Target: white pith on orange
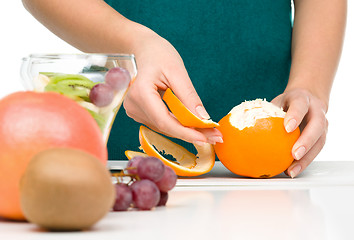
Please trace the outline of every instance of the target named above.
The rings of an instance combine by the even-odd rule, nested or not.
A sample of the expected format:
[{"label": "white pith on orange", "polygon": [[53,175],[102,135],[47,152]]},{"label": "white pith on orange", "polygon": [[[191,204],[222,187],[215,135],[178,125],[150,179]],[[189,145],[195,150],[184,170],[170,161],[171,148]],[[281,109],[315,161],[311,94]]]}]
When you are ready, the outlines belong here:
[{"label": "white pith on orange", "polygon": [[126,156],[129,160],[136,156],[139,156],[145,157],[149,156],[145,153],[136,151],[129,150],[126,150],[125,153]]},{"label": "white pith on orange", "polygon": [[[155,132],[141,125],[139,133],[139,139],[141,146],[143,150],[147,155],[156,157],[163,161],[164,164],[171,167],[175,171],[178,176],[196,176],[201,175],[208,172],[213,168],[215,161],[215,154],[214,149],[212,145],[207,143],[203,146],[194,145],[199,154],[195,155],[187,150],[183,147],[166,138]],[[126,155],[129,159],[137,155],[142,155],[143,153],[131,151],[126,151]],[[168,155],[172,155],[176,161],[169,160],[159,153],[161,152]]]},{"label": "white pith on orange", "polygon": [[170,88],[168,88],[165,92],[163,98],[169,108],[174,115],[177,119],[182,125],[187,127],[204,128],[213,128],[219,126],[219,124],[209,119],[202,119],[198,117],[189,110],[174,94]]}]

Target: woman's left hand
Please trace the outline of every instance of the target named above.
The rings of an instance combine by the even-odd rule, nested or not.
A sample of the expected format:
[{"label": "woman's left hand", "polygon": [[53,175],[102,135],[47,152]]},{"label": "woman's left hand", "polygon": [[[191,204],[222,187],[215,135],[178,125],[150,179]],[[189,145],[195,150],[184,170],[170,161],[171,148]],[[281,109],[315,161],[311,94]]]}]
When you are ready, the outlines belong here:
[{"label": "woman's left hand", "polygon": [[291,132],[300,126],[301,134],[299,138],[292,148],[292,154],[295,160],[285,172],[285,173],[293,178],[302,172],[314,159],[319,153],[325,144],[328,125],[328,120],[326,119],[327,105],[321,100],[306,90],[302,89],[291,89],[293,90],[286,91],[272,100],[272,103],[283,108],[286,113],[284,121],[284,125],[287,132]]}]

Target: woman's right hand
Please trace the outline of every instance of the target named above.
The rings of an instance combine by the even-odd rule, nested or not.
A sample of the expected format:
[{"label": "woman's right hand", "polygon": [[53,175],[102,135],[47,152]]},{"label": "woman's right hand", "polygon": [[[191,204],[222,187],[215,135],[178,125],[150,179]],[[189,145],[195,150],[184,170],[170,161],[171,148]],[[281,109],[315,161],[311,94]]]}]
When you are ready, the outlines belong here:
[{"label": "woman's right hand", "polygon": [[136,59],[138,69],[138,73],[136,78],[130,89],[124,102],[124,107],[128,116],[136,121],[146,125],[152,129],[168,136],[175,137],[194,144],[201,145],[207,142],[213,144],[217,142],[222,142],[222,134],[216,129],[196,129],[182,126],[169,110],[163,102],[161,97],[167,88],[171,88],[175,94],[188,109],[196,115],[203,119],[208,119],[210,118],[194,88],[180,56],[174,47],[166,40],[149,30],[142,33],[138,41],[133,48]]},{"label": "woman's right hand", "polygon": [[148,28],[126,18],[102,0],[78,0],[74,1],[64,0],[38,0],[34,1],[28,0],[22,0],[26,8],[30,12],[45,26],[64,40],[84,52],[115,53],[135,53],[138,69],[138,75],[128,94],[124,104],[128,116],[139,122],[167,135],[182,139],[189,142],[208,142],[212,143],[221,141],[221,133],[215,129],[206,129],[200,130],[184,127],[173,117],[161,99],[160,93],[170,87],[176,95],[193,113],[203,118],[209,118],[189,78],[180,56],[170,43]]}]

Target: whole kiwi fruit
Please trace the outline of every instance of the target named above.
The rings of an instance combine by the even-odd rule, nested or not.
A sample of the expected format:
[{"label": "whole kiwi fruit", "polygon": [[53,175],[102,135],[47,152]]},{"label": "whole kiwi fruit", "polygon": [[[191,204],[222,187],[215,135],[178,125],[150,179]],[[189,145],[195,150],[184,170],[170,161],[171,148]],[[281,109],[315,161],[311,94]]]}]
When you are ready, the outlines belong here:
[{"label": "whole kiwi fruit", "polygon": [[104,217],[113,205],[115,198],[115,193],[109,172],[103,164],[94,156],[86,152],[77,149],[67,148],[52,148],[41,152],[34,156],[29,163],[20,183],[20,198],[22,210],[27,220],[38,225],[43,228],[56,231],[71,231],[87,229]]}]

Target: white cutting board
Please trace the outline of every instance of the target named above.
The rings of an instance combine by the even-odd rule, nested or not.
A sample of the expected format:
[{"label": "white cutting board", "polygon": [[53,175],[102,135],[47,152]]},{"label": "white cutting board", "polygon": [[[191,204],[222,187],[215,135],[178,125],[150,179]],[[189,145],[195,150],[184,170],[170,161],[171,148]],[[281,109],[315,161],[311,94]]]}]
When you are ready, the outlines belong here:
[{"label": "white cutting board", "polygon": [[[314,161],[296,178],[292,179],[284,174],[281,174],[275,177],[267,179],[254,179],[242,177],[234,174],[224,167],[220,162],[216,162],[214,168],[209,173],[196,177],[180,177],[177,183],[177,187],[199,187],[203,186],[208,187],[232,187],[247,186],[272,187],[276,186],[283,187],[301,187],[324,186],[354,186],[354,161]],[[126,165],[127,161],[108,161],[108,167],[111,169],[123,169]]]}]

